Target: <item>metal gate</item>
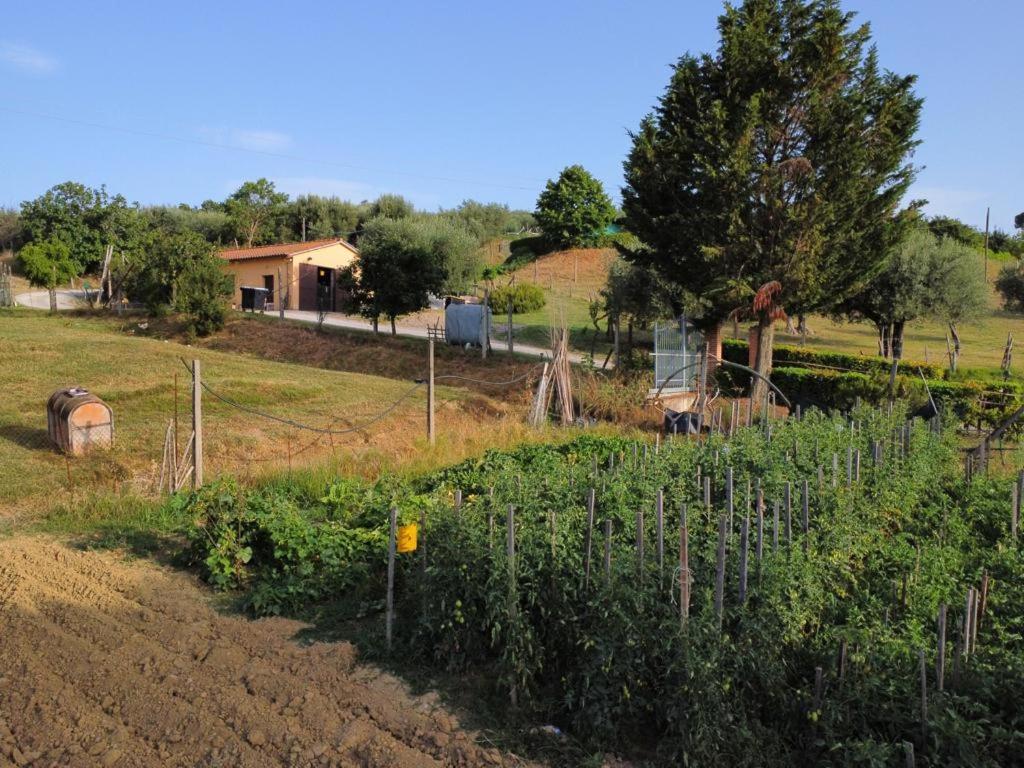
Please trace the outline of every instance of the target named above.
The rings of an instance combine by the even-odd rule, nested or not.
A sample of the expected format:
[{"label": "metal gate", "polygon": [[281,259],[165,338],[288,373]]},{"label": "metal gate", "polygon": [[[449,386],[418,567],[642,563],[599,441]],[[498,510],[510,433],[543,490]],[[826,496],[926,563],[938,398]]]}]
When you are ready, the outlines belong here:
[{"label": "metal gate", "polygon": [[704,337],[684,316],[672,321],[656,324],[654,334],[654,358],[655,372],[654,389],[665,391],[694,391],[698,386],[699,364],[700,356],[704,346]]}]

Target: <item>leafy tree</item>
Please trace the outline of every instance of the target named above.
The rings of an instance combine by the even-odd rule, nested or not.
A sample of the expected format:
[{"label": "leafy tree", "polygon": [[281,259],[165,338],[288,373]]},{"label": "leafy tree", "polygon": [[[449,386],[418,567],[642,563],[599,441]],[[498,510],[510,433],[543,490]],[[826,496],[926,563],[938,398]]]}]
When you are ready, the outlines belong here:
[{"label": "leafy tree", "polygon": [[199,234],[190,230],[176,232],[154,229],[148,233],[145,246],[135,259],[127,264],[124,273],[120,275],[125,290],[132,299],[145,305],[151,313],[158,313],[174,307],[177,302],[177,294],[181,277],[191,262],[209,260],[221,266],[214,247]]},{"label": "leafy tree", "polygon": [[367,213],[367,219],[381,218],[400,219],[412,217],[416,212],[413,204],[401,195],[393,194],[385,194],[380,196],[371,204]]},{"label": "leafy tree", "polygon": [[297,198],[289,204],[284,227],[283,240],[301,240],[303,235],[303,222],[305,222],[305,235],[307,240],[311,240],[338,237],[347,239],[353,236],[362,217],[366,215],[369,207],[349,202],[336,197],[326,197],[315,195],[304,195]]},{"label": "leafy tree", "polygon": [[[832,309],[874,274],[903,233],[907,218],[893,215],[915,175],[910,161],[922,102],[912,92],[915,79],[881,71],[867,25],[856,27],[835,0],[746,0],[739,6],[727,6],[718,23],[720,43],[716,54],[682,56],[655,111],[641,122],[625,164],[624,223],[647,247],[626,254],[634,263],[651,268],[676,289],[671,292],[677,313],[687,301],[700,312],[694,319],[702,329],[717,327],[733,312],[751,313],[759,328],[756,369],[763,376],[770,374],[775,320],[783,309],[796,316]],[[763,397],[767,388],[755,379],[754,397]],[[753,301],[762,289],[769,301]]]},{"label": "leafy tree", "polygon": [[348,305],[373,322],[375,333],[381,314],[390,320],[392,333],[396,333],[395,320],[399,316],[426,308],[428,304],[428,294],[441,292],[447,276],[441,251],[422,224],[411,218],[396,219],[380,217],[367,221],[361,238],[359,256],[354,264],[342,273],[339,279],[340,285],[349,295]]},{"label": "leafy tree", "polygon": [[[658,274],[649,268],[625,262],[615,262],[611,267],[606,285],[601,291],[601,308],[608,320],[609,332],[625,318],[627,325],[627,346],[632,351],[634,327],[645,329],[658,319],[670,315],[670,308],[665,291]],[[600,314],[599,310],[593,317],[595,324]]]},{"label": "leafy tree", "polygon": [[563,169],[557,180],[549,181],[538,199],[535,217],[546,239],[553,245],[564,248],[595,246],[601,240],[605,230],[615,219],[616,211],[601,183],[580,165],[574,165]]},{"label": "leafy tree", "polygon": [[532,213],[525,211],[511,211],[507,205],[496,203],[482,203],[472,200],[465,200],[456,208],[445,214],[462,224],[481,242],[503,235],[519,232],[535,223]]},{"label": "leafy tree", "polygon": [[120,248],[124,244],[118,240],[132,229],[129,221],[132,209],[120,194],[110,198],[104,186],[94,190],[76,182],[69,181],[55,186],[36,199],[23,202],[21,208],[21,220],[29,242],[56,238],[62,240],[68,247],[72,256],[86,272],[101,265],[105,246],[110,245]]},{"label": "leafy tree", "polygon": [[62,239],[55,237],[37,240],[26,245],[19,251],[18,256],[23,273],[33,286],[48,288],[51,312],[57,310],[56,287],[81,274],[81,265],[72,255],[70,246]]},{"label": "leafy tree", "polygon": [[1013,312],[1024,312],[1024,265],[1018,264],[1008,264],[1002,268],[995,282],[995,286],[1002,298],[1004,308]]},{"label": "leafy tree", "polygon": [[179,234],[190,231],[197,233],[210,243],[221,245],[230,242],[233,230],[227,215],[221,208],[194,208],[187,206],[168,207],[163,205],[143,208],[141,212],[147,228],[152,229],[156,228],[170,234]]},{"label": "leafy tree", "polygon": [[20,245],[24,232],[23,225],[18,211],[13,209],[0,208],[0,250],[13,250]]},{"label": "leafy tree", "polygon": [[878,330],[880,355],[898,360],[902,358],[904,333],[907,324],[920,318],[932,318],[949,324],[956,339],[956,324],[978,315],[986,305],[987,289],[976,251],[951,238],[937,239],[927,227],[916,226],[890,255],[882,269],[859,293],[847,300],[844,306],[845,315],[853,319],[865,319],[873,322]]},{"label": "leafy tree", "polygon": [[273,183],[264,178],[253,181],[247,181],[226,200],[225,209],[236,237],[248,247],[268,242],[275,236],[278,219],[283,215],[288,198],[286,194],[277,192]]},{"label": "leafy tree", "polygon": [[481,276],[484,264],[479,242],[462,224],[440,216],[421,217],[412,220],[424,247],[437,256],[446,276],[440,289],[445,293],[454,294],[466,292]]},{"label": "leafy tree", "polygon": [[199,336],[205,336],[223,328],[227,315],[227,302],[234,290],[232,277],[225,272],[219,258],[210,250],[202,255],[189,259],[175,280],[175,295],[174,308],[184,316],[188,331]]},{"label": "leafy tree", "polygon": [[943,216],[931,216],[927,221],[928,227],[937,238],[949,238],[964,244],[981,248],[984,240],[983,234],[973,227],[953,217]]}]

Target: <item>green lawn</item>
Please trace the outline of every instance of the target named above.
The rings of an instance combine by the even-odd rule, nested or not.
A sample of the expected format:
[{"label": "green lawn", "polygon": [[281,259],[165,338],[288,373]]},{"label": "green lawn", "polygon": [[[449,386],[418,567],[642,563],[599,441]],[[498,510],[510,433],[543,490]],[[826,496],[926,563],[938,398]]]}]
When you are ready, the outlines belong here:
[{"label": "green lawn", "polygon": [[[108,321],[79,316],[55,316],[28,310],[0,311],[0,367],[4,384],[0,416],[0,518],[41,509],[54,502],[93,492],[148,493],[159,478],[165,431],[175,411],[175,375],[178,381],[181,442],[185,441],[190,425],[190,376],[180,359],[200,358],[207,384],[235,401],[305,423],[338,428],[363,422],[410,389],[411,382],[263,360],[256,357],[216,351],[122,333]],[[296,464],[314,455],[330,455],[333,449],[328,440],[246,414],[208,397],[204,398],[207,475],[231,471],[244,475],[287,466],[289,452],[295,454]],[[116,437],[115,450],[67,461],[48,444],[45,402],[53,390],[72,385],[82,385],[107,402],[114,410]],[[333,451],[346,452],[349,446],[366,446],[370,436],[387,435],[387,441],[402,445],[421,439],[425,397],[421,388],[386,420],[363,432],[334,439]]]}]

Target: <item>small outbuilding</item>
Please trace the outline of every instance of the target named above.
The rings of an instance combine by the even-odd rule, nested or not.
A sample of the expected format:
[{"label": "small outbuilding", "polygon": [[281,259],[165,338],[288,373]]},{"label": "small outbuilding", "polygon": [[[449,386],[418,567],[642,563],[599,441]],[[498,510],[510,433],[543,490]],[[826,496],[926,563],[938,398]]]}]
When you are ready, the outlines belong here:
[{"label": "small outbuilding", "polygon": [[338,302],[337,272],[352,264],[358,255],[357,249],[342,239],[332,238],[306,242],[288,243],[222,250],[218,253],[226,263],[226,269],[234,276],[235,306],[240,308],[243,303],[242,287],[258,287],[267,290],[266,310],[278,310],[283,302],[285,309],[294,309],[316,311],[322,307],[326,311],[336,311]]},{"label": "small outbuilding", "polygon": [[50,439],[59,450],[70,455],[80,455],[94,448],[110,448],[113,444],[114,430],[112,410],[108,405],[82,387],[72,387],[55,391],[48,400],[47,408],[48,430]]}]

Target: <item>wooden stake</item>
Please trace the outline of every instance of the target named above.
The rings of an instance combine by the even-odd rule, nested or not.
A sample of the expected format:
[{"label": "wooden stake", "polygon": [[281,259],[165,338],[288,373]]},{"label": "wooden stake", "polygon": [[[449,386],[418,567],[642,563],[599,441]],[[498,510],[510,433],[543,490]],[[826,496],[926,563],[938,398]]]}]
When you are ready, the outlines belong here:
[{"label": "wooden stake", "polygon": [[393,506],[390,510],[389,521],[389,534],[387,580],[386,613],[386,647],[389,654],[392,649],[392,644],[394,613],[394,592],[397,524],[397,508]]},{"label": "wooden stake", "polygon": [[681,624],[685,630],[689,618],[690,596],[690,585],[691,581],[690,574],[688,550],[687,507],[684,503],[681,508],[680,525],[680,542],[679,549],[680,577],[679,583],[680,595],[680,612]]},{"label": "wooden stake", "polygon": [[638,576],[638,580],[642,581],[644,570],[644,515],[642,507],[637,510],[636,523],[636,552]]},{"label": "wooden stake", "polygon": [[721,630],[724,610],[724,594],[726,559],[727,520],[724,515],[719,518],[717,555],[716,560],[716,575],[714,593],[714,609],[718,628]]},{"label": "wooden stake", "polygon": [[427,425],[428,441],[431,446],[435,445],[436,436],[435,415],[435,362],[434,338],[428,338],[428,367],[427,390]]},{"label": "wooden stake", "polygon": [[664,520],[663,489],[658,489],[656,496],[655,512],[656,514],[656,534],[657,564],[659,575],[659,586],[663,588],[663,584],[664,556]]},{"label": "wooden stake", "polygon": [[604,569],[606,581],[610,582],[611,574],[611,557],[612,531],[613,525],[610,519],[604,520]]},{"label": "wooden stake", "polygon": [[192,409],[193,429],[193,488],[198,488],[202,486],[204,481],[204,456],[203,443],[201,381],[201,367],[200,360],[194,359],[192,364],[193,380],[193,405]]},{"label": "wooden stake", "polygon": [[939,606],[939,610],[937,622],[937,648],[936,671],[936,685],[938,691],[944,691],[946,652],[947,605],[944,603]]},{"label": "wooden stake", "polygon": [[584,564],[585,588],[589,588],[591,569],[592,541],[594,521],[596,497],[596,492],[595,488],[590,488],[588,492],[587,501],[587,519],[585,535],[584,560]]},{"label": "wooden stake", "polygon": [[748,570],[749,528],[749,519],[745,514],[741,520],[740,531],[739,560],[739,601],[741,605],[745,605],[747,600]]}]

